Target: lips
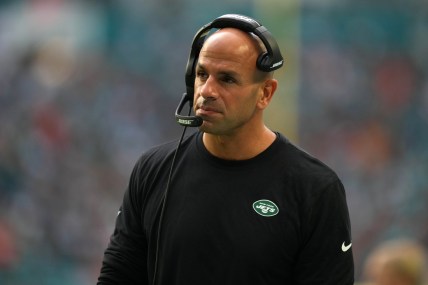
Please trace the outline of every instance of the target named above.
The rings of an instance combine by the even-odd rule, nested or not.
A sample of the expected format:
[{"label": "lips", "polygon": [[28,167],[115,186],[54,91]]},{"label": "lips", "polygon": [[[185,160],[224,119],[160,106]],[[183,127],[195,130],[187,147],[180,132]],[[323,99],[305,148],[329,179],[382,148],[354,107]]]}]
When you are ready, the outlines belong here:
[{"label": "lips", "polygon": [[207,112],[216,112],[218,111],[213,108],[208,106],[201,105],[203,106],[199,106],[198,110],[199,109]]},{"label": "lips", "polygon": [[220,113],[220,111],[218,109],[211,106],[204,105],[200,104],[197,104],[196,109],[196,114],[199,115],[210,115],[216,113]]}]

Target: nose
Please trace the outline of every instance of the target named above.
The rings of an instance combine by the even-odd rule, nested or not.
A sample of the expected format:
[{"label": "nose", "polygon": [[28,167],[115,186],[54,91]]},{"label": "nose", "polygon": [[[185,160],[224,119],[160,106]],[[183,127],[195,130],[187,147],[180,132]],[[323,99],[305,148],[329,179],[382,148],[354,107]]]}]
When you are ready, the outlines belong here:
[{"label": "nose", "polygon": [[215,78],[211,76],[209,76],[205,81],[201,82],[200,83],[198,87],[199,93],[199,95],[203,97],[206,100],[212,100],[216,99],[218,95],[216,85]]}]

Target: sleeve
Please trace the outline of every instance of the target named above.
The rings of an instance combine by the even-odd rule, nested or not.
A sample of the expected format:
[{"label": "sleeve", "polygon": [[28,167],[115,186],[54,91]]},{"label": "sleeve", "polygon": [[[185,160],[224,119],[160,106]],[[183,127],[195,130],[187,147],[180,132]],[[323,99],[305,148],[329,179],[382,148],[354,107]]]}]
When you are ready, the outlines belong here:
[{"label": "sleeve", "polygon": [[304,220],[304,239],[296,265],[295,275],[296,279],[295,284],[304,285],[304,284],[335,285],[339,284],[344,285],[349,285],[354,284],[354,266],[352,246],[350,220],[349,215],[344,188],[340,180],[336,178],[336,181],[327,186],[314,200],[306,212],[307,216]]},{"label": "sleeve", "polygon": [[142,199],[138,181],[139,180],[137,168],[135,166],[128,187],[124,195],[123,201],[118,213],[116,220],[115,228],[107,248],[104,253],[104,257],[97,285],[120,284],[139,284],[143,285],[148,284],[147,263],[147,246],[146,237],[143,230],[141,214],[142,208]]}]

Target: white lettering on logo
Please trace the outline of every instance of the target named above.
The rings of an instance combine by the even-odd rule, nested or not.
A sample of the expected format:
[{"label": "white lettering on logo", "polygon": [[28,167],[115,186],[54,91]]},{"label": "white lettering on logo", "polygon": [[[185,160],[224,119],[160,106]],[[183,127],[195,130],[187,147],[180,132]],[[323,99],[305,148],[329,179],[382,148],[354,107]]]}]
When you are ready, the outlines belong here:
[{"label": "white lettering on logo", "polygon": [[280,61],[272,65],[271,68],[274,68],[282,64],[283,62],[283,60]]},{"label": "white lettering on logo", "polygon": [[275,212],[275,209],[271,207],[264,205],[259,205],[255,207],[259,209],[262,211],[262,212],[266,214],[266,213],[271,212],[271,213]]},{"label": "white lettering on logo", "polygon": [[181,124],[189,125],[192,124],[192,120],[178,119],[178,122]]}]

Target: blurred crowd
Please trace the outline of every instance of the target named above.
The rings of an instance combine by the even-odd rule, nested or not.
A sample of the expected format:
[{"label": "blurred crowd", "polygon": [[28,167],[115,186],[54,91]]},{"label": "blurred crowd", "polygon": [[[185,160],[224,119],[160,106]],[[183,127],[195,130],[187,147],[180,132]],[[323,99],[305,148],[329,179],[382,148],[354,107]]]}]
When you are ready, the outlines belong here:
[{"label": "blurred crowd", "polygon": [[422,1],[403,4],[396,1],[389,3],[378,1],[369,4],[365,1],[351,5],[338,5],[324,10],[310,5],[302,10],[302,72],[299,96],[301,145],[336,169],[346,186],[353,232],[353,245],[357,266],[358,277],[361,273],[363,261],[374,247],[383,240],[409,237],[427,245],[428,239],[428,49],[428,5]]},{"label": "blurred crowd", "polygon": [[[197,28],[219,15],[229,12],[257,15],[252,0],[242,0],[232,4],[227,1],[202,1],[204,5],[195,0],[121,1],[84,1],[35,0],[31,1],[2,1],[0,8],[0,284],[81,284],[94,284],[130,171],[138,156],[150,146],[179,137],[179,130],[172,115],[184,89],[184,69],[191,40]],[[353,230],[353,245],[357,268],[357,278],[363,278],[364,265],[373,250],[385,240],[408,238],[418,242],[421,250],[428,245],[428,66],[428,5],[421,0],[401,5],[396,1],[321,1],[300,1],[300,52],[298,144],[336,169],[346,186]]]}]

